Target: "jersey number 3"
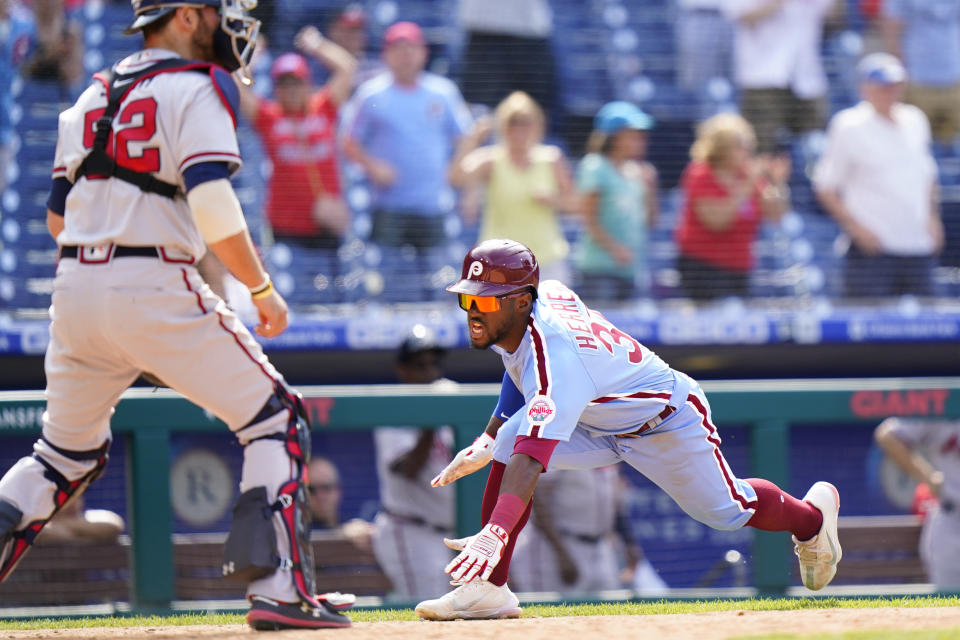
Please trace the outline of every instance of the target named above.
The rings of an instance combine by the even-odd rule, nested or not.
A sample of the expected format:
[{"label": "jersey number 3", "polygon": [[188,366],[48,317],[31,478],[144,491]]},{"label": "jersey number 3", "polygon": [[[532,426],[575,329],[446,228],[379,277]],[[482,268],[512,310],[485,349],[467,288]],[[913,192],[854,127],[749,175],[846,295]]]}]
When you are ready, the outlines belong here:
[{"label": "jersey number 3", "polygon": [[628,350],[627,356],[630,363],[635,364],[640,364],[642,360],[642,348],[639,342],[626,333],[617,328],[600,316],[602,322],[595,321],[591,323],[590,327],[593,334],[606,349],[610,354],[614,353],[613,348],[615,344]]},{"label": "jersey number 3", "polygon": [[[157,129],[156,119],[157,103],[153,97],[134,100],[126,104],[114,119],[121,128],[115,132],[111,131],[106,146],[107,153],[114,158],[118,165],[142,173],[160,171],[160,154],[157,148],[142,147],[132,150],[129,143],[144,143],[153,138]],[[85,148],[92,149],[96,133],[96,123],[105,111],[105,107],[89,111],[85,114],[83,143]]]}]

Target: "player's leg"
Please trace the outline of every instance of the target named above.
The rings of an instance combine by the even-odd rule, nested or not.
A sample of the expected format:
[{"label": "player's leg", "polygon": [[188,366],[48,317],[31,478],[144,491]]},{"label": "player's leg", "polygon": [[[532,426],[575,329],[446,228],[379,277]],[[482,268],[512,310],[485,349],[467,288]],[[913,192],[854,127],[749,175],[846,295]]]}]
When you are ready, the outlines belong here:
[{"label": "player's leg", "polygon": [[225,422],[244,448],[240,491],[224,556],[224,574],[229,578],[248,582],[248,596],[252,604],[248,622],[256,628],[305,628],[347,626],[350,619],[315,599],[315,572],[309,538],[309,511],[306,507],[306,470],[310,452],[310,429],[296,394],[285,383],[235,314],[204,284],[195,269],[157,262],[149,280],[160,286],[156,295],[164,297],[162,306],[148,291],[141,292],[145,310],[134,327],[119,337],[137,357],[137,366],[154,374],[171,387]]},{"label": "player's leg", "polygon": [[927,516],[927,520],[924,524],[920,542],[920,553],[928,574],[928,580],[941,590],[953,590],[960,589],[960,515],[954,510],[947,512],[942,507],[932,510]]},{"label": "player's leg", "polygon": [[[584,429],[577,429],[568,441],[559,443],[554,450],[549,464],[551,469],[589,469],[602,467],[620,461],[607,438],[592,438]],[[494,448],[494,458],[484,493],[481,512],[481,518],[483,525],[487,523],[499,498],[500,486],[507,462],[512,452],[512,444],[515,439],[515,434],[505,433],[502,438],[499,432]],[[525,526],[532,507],[528,504],[526,509],[517,524],[511,532],[502,556],[497,566],[489,577],[489,581],[496,585],[505,585],[508,579],[510,564],[518,536]]]},{"label": "player's leg", "polygon": [[109,340],[111,316],[123,314],[113,303],[104,280],[106,273],[90,273],[91,268],[78,266],[74,260],[61,262],[51,308],[51,336],[45,357],[46,393],[47,401],[41,438],[34,444],[32,455],[20,459],[0,480],[0,582],[9,576],[47,522],[101,474],[107,462],[110,439],[109,419],[113,408],[123,391],[135,380],[139,372],[118,354]]},{"label": "player's leg", "polygon": [[452,558],[450,549],[438,542],[438,532],[432,528],[402,520],[381,512],[375,518],[372,545],[378,564],[394,586],[389,596],[392,600],[407,602],[431,596],[449,589],[449,578],[442,570]]},{"label": "player's leg", "polygon": [[[424,601],[418,604],[415,611],[421,618],[433,620],[511,618],[520,616],[519,601],[506,584],[510,560],[516,542],[516,538],[525,525],[530,513],[529,504],[510,534],[509,541],[497,566],[488,580],[476,579],[460,586],[437,599]],[[506,465],[495,459],[491,464],[482,502],[481,511],[481,521],[485,524],[488,520],[498,499],[502,480]]]},{"label": "player's leg", "polygon": [[620,575],[620,566],[618,560],[618,554],[611,536],[605,536],[596,542],[592,542],[587,545],[581,542],[585,549],[584,559],[578,559],[578,567],[582,573],[577,583],[580,590],[587,593],[602,590],[612,590],[621,588]]},{"label": "player's leg", "polygon": [[[823,588],[832,578],[841,555],[836,529],[839,499],[834,486],[824,482],[816,483],[801,502],[769,481],[761,479],[739,479],[731,470],[720,450],[720,439],[712,420],[709,404],[699,387],[695,387],[684,405],[657,428],[637,439],[625,439],[620,443],[623,459],[643,473],[672,497],[683,510],[697,520],[717,529],[732,530],[746,526],[772,531],[786,531],[793,534],[799,556],[804,584],[813,589]],[[679,456],[684,464],[675,464]]]},{"label": "player's leg", "polygon": [[[509,540],[499,561],[488,581],[476,580],[461,586],[441,598],[420,603],[415,610],[421,617],[436,620],[445,620],[459,618],[491,618],[514,617],[520,614],[519,601],[507,586],[510,564],[518,538],[530,515],[529,504],[517,524],[510,533]],[[578,469],[602,467],[619,461],[619,456],[612,447],[610,438],[592,438],[584,431],[578,428],[568,442],[559,442],[550,460],[550,469]],[[518,423],[511,425],[509,421],[499,430],[494,446],[494,460],[491,465],[481,507],[481,521],[485,524],[489,519],[499,497],[501,481],[515,441]]]},{"label": "player's leg", "polygon": [[515,556],[512,560],[509,583],[515,590],[523,592],[530,592],[559,591],[562,584],[556,554],[542,533],[534,524],[530,523],[519,535],[515,552]]}]

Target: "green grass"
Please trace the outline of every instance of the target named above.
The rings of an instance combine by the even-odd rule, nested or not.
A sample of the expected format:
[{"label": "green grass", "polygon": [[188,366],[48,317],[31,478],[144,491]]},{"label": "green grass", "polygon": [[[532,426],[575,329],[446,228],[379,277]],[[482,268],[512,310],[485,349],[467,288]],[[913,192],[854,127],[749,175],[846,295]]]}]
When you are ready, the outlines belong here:
[{"label": "green grass", "polygon": [[[607,615],[648,615],[694,613],[739,610],[761,611],[842,608],[910,607],[914,608],[960,606],[960,596],[939,597],[926,596],[891,598],[804,598],[635,602],[546,605],[524,606],[524,617],[586,616]],[[100,627],[156,627],[176,625],[219,625],[244,624],[244,614],[207,613],[166,616],[126,616],[0,620],[0,630],[32,630]],[[357,622],[412,621],[417,619],[412,609],[373,609],[350,611],[351,618]],[[795,636],[762,636],[763,640],[804,638],[802,640],[856,640],[866,638],[887,640],[888,636],[849,634],[845,635]],[[888,638],[906,638],[910,640],[937,640],[957,637],[956,632],[946,635],[922,635],[892,635]]]}]

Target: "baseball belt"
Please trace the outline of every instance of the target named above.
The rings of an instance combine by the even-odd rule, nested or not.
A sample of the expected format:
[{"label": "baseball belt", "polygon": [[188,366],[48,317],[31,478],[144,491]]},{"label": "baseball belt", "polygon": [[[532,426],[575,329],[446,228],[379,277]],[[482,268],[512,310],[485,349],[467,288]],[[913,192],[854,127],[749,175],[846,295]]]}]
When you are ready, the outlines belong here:
[{"label": "baseball belt", "polygon": [[452,528],[433,524],[420,517],[402,515],[385,509],[381,509],[387,516],[399,522],[423,527],[438,533],[447,534],[452,533]]},{"label": "baseball belt", "polygon": [[615,437],[622,438],[632,438],[639,437],[644,433],[657,426],[661,423],[674,412],[677,410],[668,404],[659,414],[645,423],[638,429],[632,432],[620,434],[616,434]]},{"label": "baseball belt", "polygon": [[[135,246],[118,246],[113,247],[112,258],[129,257],[150,257],[157,258],[161,257],[157,247]],[[73,245],[61,247],[60,258],[78,258],[81,247]]]},{"label": "baseball belt", "polygon": [[603,534],[594,536],[585,534],[579,534],[561,530],[557,531],[563,536],[572,538],[580,542],[588,544],[597,544],[604,540],[604,538],[607,536]]}]

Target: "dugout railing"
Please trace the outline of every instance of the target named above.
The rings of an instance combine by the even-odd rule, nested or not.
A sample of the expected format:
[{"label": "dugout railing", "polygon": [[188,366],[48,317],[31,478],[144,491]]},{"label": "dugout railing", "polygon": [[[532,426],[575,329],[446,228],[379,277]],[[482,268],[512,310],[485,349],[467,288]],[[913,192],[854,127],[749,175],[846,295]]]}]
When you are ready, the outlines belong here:
[{"label": "dugout railing", "polygon": [[[723,424],[749,424],[751,473],[788,487],[791,461],[789,442],[791,424],[873,424],[890,415],[960,418],[960,378],[934,378],[831,380],[717,381],[703,383],[722,434]],[[138,610],[167,609],[174,597],[174,569],[169,482],[157,480],[170,478],[172,432],[223,432],[227,427],[172,391],[131,388],[118,405],[112,423],[113,435],[126,439],[128,519],[132,538],[130,604]],[[450,425],[455,431],[457,448],[468,445],[484,426],[496,402],[498,386],[467,384],[441,390],[414,385],[300,387],[316,429],[369,429],[377,425],[401,423],[412,426]],[[791,557],[784,553],[783,535],[756,531],[752,550],[753,584],[760,593],[784,593],[792,583]],[[42,392],[0,392],[0,437],[39,433],[44,402]],[[479,530],[479,503],[486,473],[476,473],[457,482],[458,529],[462,536]]]}]

